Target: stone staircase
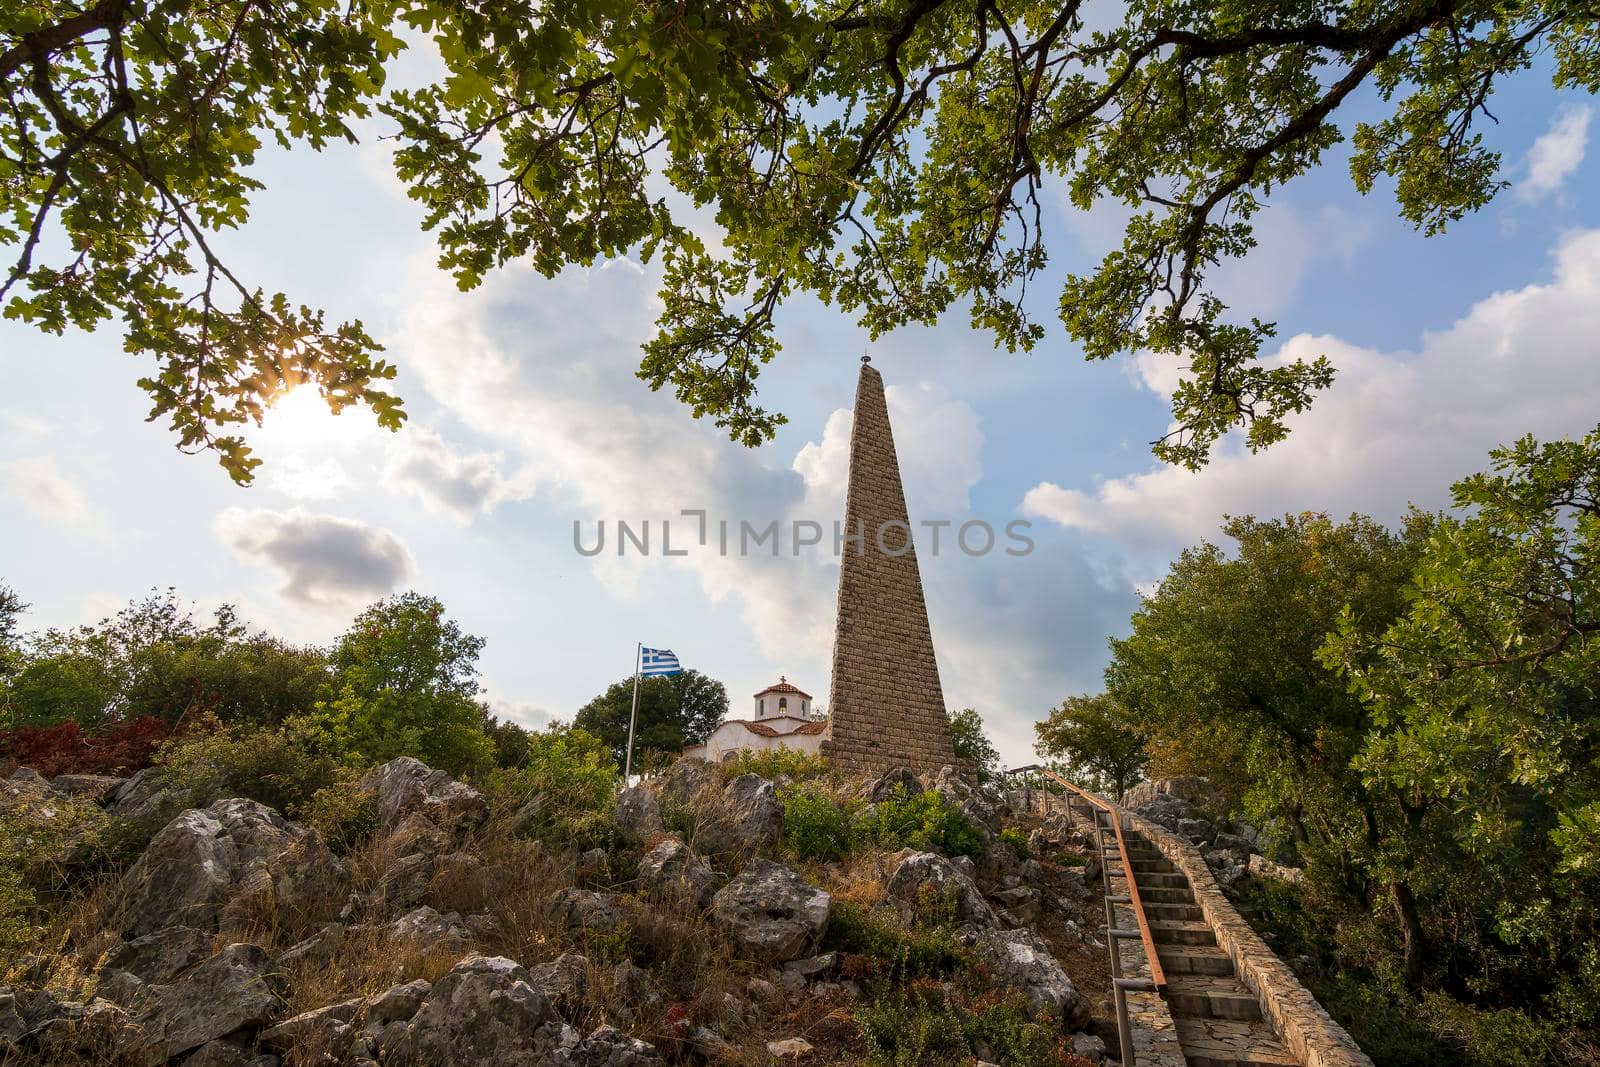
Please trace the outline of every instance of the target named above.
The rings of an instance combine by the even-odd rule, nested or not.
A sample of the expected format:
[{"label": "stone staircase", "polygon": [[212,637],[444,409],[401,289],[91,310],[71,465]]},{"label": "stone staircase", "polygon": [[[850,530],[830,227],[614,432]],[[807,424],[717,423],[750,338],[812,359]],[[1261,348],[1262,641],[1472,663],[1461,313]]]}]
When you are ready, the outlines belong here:
[{"label": "stone staircase", "polygon": [[1279,1039],[1263,1016],[1256,994],[1235,974],[1234,962],[1217,944],[1216,936],[1197,905],[1187,877],[1136,831],[1124,830],[1129,860],[1167,982],[1166,999],[1186,1063],[1192,1067],[1244,1067],[1248,1065],[1297,1065],[1301,1063]]}]

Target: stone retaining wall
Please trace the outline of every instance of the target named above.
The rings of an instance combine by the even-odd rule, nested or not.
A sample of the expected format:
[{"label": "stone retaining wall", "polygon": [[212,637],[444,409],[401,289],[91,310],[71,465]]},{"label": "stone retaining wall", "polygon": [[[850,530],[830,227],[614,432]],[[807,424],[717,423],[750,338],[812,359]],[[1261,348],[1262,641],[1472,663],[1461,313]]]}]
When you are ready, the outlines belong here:
[{"label": "stone retaining wall", "polygon": [[1132,812],[1123,812],[1128,825],[1137,830],[1188,878],[1196,903],[1216,937],[1217,943],[1233,960],[1238,977],[1257,995],[1264,1017],[1270,1020],[1280,1040],[1308,1067],[1374,1067],[1371,1060],[1301,984],[1291,970],[1266,945],[1225,896],[1199,850],[1186,841]]}]

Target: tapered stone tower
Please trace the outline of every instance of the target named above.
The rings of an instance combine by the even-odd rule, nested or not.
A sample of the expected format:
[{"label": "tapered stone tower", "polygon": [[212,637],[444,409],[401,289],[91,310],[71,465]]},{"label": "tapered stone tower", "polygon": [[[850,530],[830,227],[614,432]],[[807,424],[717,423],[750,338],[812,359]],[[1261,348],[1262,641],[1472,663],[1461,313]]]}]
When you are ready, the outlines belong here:
[{"label": "tapered stone tower", "polygon": [[881,375],[863,359],[855,402],[830,699],[831,736],[821,747],[836,768],[851,776],[873,775],[899,765],[925,773],[956,763],[889,419]]}]

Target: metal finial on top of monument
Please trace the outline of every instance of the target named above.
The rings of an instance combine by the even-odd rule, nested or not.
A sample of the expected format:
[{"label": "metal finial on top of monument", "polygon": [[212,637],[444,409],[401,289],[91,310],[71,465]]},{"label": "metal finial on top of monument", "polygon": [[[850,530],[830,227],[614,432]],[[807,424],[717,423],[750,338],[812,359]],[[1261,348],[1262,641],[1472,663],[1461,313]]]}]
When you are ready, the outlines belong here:
[{"label": "metal finial on top of monument", "polygon": [[862,356],[860,357],[860,361],[864,364],[870,363],[871,358],[869,354],[864,351]]}]

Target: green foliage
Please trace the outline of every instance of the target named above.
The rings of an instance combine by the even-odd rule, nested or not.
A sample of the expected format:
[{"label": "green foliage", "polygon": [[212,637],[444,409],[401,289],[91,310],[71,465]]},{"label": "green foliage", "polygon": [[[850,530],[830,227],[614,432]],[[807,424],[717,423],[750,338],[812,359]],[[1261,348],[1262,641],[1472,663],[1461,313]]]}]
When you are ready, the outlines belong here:
[{"label": "green foliage", "polygon": [[[702,742],[728,713],[728,700],[723,684],[694,670],[686,670],[677,675],[639,678],[634,758],[635,770],[642,766],[641,753],[678,754],[685,746]],[[633,709],[634,676],[613,684],[578,711],[573,724],[604,740],[619,767],[625,765],[630,717]]]},{"label": "green foliage", "polygon": [[172,589],[133,602],[113,616],[69,631],[51,630],[25,641],[6,691],[12,725],[47,726],[71,720],[90,732],[113,722],[156,716],[171,721],[210,715],[227,722],[277,723],[310,707],[326,677],[326,660],[321,651],[290,645],[242,625],[230,605],[218,609],[210,623],[201,623]]},{"label": "green foliage", "polygon": [[[335,759],[317,752],[292,728],[275,730],[266,727],[233,725],[195,733],[168,746],[157,759],[162,783],[181,795],[183,807],[201,807],[226,798],[247,797],[273,808],[292,819],[301,819],[317,800],[319,794],[333,787],[348,788],[350,782]],[[320,808],[326,818],[331,812],[331,800],[323,796]]]},{"label": "green foliage", "polygon": [[950,990],[933,981],[918,981],[908,988],[879,995],[856,1014],[871,1051],[866,1062],[877,1067],[921,1067],[925,1065],[972,1062],[977,1049],[984,1047],[1001,1062],[1044,1066],[1075,1063],[1059,1030],[1043,1022],[1029,1022],[1025,998],[1020,994],[972,990],[977,983],[971,980]]},{"label": "green foliage", "polygon": [[857,841],[886,849],[914,848],[919,850],[936,849],[950,856],[977,855],[983,851],[983,837],[970,818],[936,791],[928,790],[912,794],[899,785],[891,797],[864,810],[854,821],[853,830]]},{"label": "green foliage", "polygon": [[1141,778],[1148,758],[1143,737],[1127,712],[1111,694],[1070,697],[1045,720],[1035,724],[1036,750],[1042,758],[1061,764],[1065,774],[1091,787],[1107,788],[1116,797]]},{"label": "green foliage", "polygon": [[858,954],[866,959],[870,973],[901,982],[924,976],[946,975],[965,965],[965,955],[948,927],[905,929],[891,909],[864,907],[853,902],[835,898],[830,904],[828,925],[824,941],[825,948],[845,953]]},{"label": "green foliage", "polygon": [[[126,347],[151,362],[140,384],[186,448],[213,448],[235,480],[248,481],[257,462],[233,429],[294,386],[313,387],[335,408],[364,403],[391,429],[404,417],[384,383],[395,375],[359,321],[327,326],[322,312],[256,289],[227,266],[213,238],[247,222],[261,143],[322,145],[355,137],[353,125],[374,108],[387,117],[396,168],[463,290],[508,261],[527,261],[545,275],[627,253],[662,260],[662,313],[638,373],[748,445],[771,437],[785,418],[757,402],[758,373],[778,353],[777,314],[786,298],[807,293],[851,313],[872,337],[961,308],[1004,349],[1031,349],[1046,333],[1023,294],[1050,265],[1040,205],[1063,193],[1082,211],[1107,203],[1129,210],[1122,241],[1089,272],[1061,277],[1058,318],[1090,360],[1135,350],[1166,355],[1188,368],[1171,399],[1176,427],[1155,445],[1163,459],[1199,466],[1221,434],[1243,426],[1250,448],[1270,446],[1334,375],[1327,360],[1261,363],[1274,324],[1232,317],[1207,275],[1253,248],[1252,219],[1278,187],[1315,168],[1347,137],[1356,188],[1392,181],[1402,218],[1434,234],[1502,189],[1498,157],[1472,128],[1494,87],[1538,57],[1556,86],[1597,91],[1596,15],[1585,4],[1385,5],[1235,0],[1219,5],[1130,4],[1109,24],[1079,17],[1076,3],[923,4],[883,13],[809,0],[790,4],[488,4],[291,2],[78,6],[62,0],[8,0],[0,9],[0,159],[0,242],[19,251],[0,288],[5,315],[53,333],[123,319]],[[390,91],[384,81],[408,38],[437,47],[439,75]],[[686,215],[689,205],[718,219],[718,247],[710,248]],[[1349,99],[1362,100],[1362,121],[1340,120]]]},{"label": "green foliage", "polygon": [[968,708],[949,716],[951,739],[957,758],[971,763],[980,781],[993,781],[1000,775],[1001,765],[998,752],[984,731],[982,717],[974,709]]},{"label": "green foliage", "polygon": [[352,768],[342,766],[334,769],[334,782],[317,790],[310,799],[299,807],[301,821],[307,826],[318,831],[335,851],[342,854],[350,853],[374,834],[380,827],[376,791],[358,787],[363,774]]},{"label": "green foliage", "polygon": [[0,808],[0,954],[0,959],[12,963],[36,945],[48,915],[46,904],[51,896],[72,885],[74,872],[100,850],[109,825],[107,817],[91,803],[33,793],[24,784]]},{"label": "green foliage", "polygon": [[555,726],[548,730],[526,733],[526,750],[516,766],[493,771],[485,782],[491,794],[518,813],[519,831],[533,838],[559,844],[576,843],[585,848],[614,844],[618,836],[612,815],[620,774],[607,747],[595,736],[581,729]]},{"label": "green foliage", "polygon": [[781,793],[784,809],[783,843],[788,852],[803,861],[834,861],[843,859],[851,852],[854,841],[852,826],[853,808],[840,804],[820,785],[814,783],[786,786]]},{"label": "green foliage", "polygon": [[744,774],[753,773],[768,779],[786,778],[796,782],[826,777],[831,769],[823,756],[794,749],[782,748],[757,751],[745,749],[718,764],[725,782]]},{"label": "green foliage", "polygon": [[494,745],[484,730],[488,715],[478,701],[477,658],[484,642],[444,616],[443,606],[437,599],[410,591],[379,602],[359,614],[330,654],[335,674],[312,709],[293,721],[295,732],[317,751],[342,762],[361,767],[409,754],[458,776],[488,768],[495,759]]},{"label": "green foliage", "polygon": [[1009,826],[1002,829],[999,835],[1001,841],[1012,849],[1020,859],[1025,861],[1033,857],[1028,844],[1028,834],[1018,827]]}]

